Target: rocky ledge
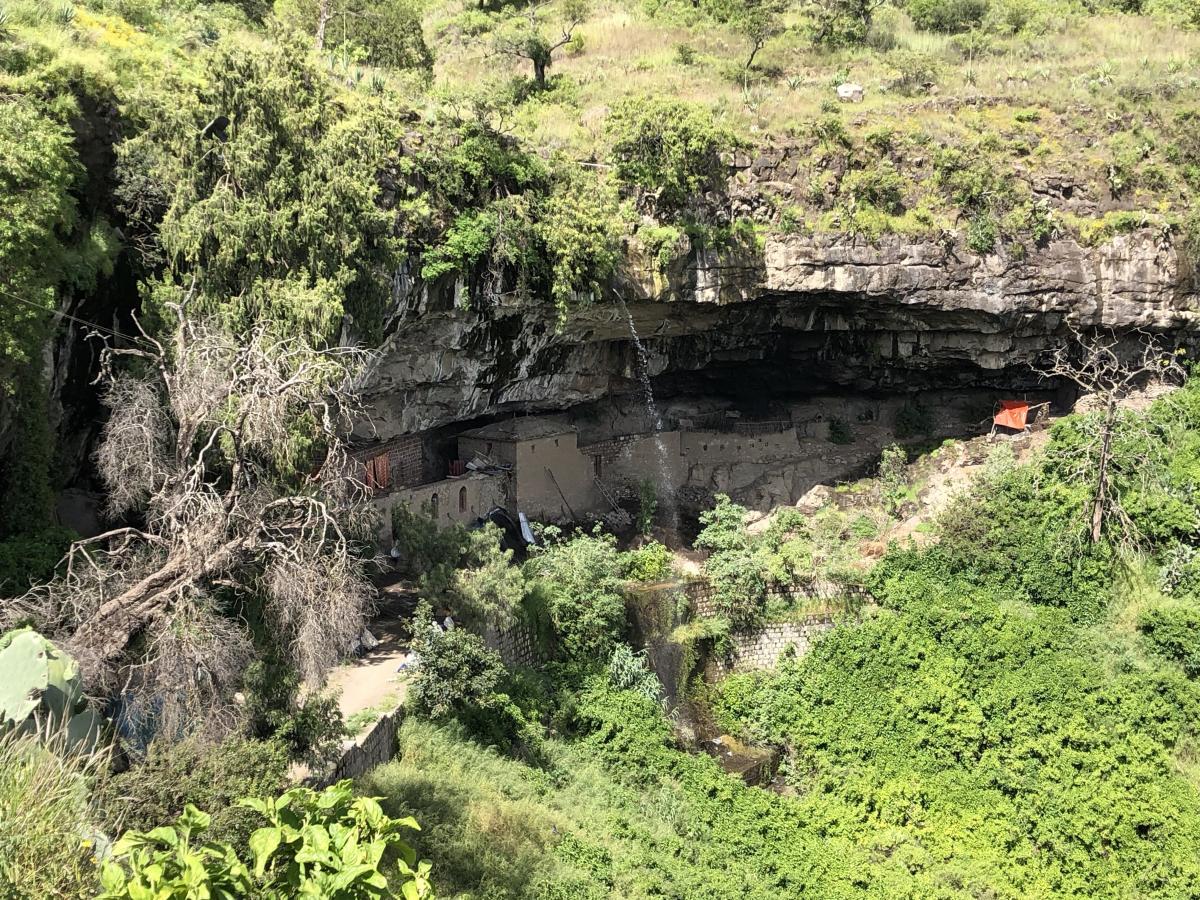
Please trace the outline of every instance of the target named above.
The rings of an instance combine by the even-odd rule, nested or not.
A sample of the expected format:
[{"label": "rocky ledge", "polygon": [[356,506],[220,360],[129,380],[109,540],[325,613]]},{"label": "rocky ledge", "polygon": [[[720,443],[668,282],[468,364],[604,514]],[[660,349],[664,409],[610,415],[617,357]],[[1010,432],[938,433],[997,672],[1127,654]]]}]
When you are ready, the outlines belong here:
[{"label": "rocky ledge", "polygon": [[417,282],[401,293],[395,325],[366,391],[381,438],[507,412],[556,410],[638,390],[638,379],[645,370],[666,390],[732,389],[801,392],[837,387],[866,391],[918,390],[925,386],[1017,386],[1037,380],[1030,364],[1073,325],[1173,333],[1187,344],[1196,328],[1200,290],[1196,268],[1168,238],[1146,229],[1091,248],[1070,240],[1054,240],[1020,258],[1007,254],[975,255],[953,238],[939,241],[887,236],[876,242],[845,235],[775,235],[752,257],[690,251],[685,246],[665,272],[643,263],[635,248],[613,286],[615,299],[586,305],[560,323],[550,305],[529,302],[469,310],[454,301],[462,289],[433,290]]}]

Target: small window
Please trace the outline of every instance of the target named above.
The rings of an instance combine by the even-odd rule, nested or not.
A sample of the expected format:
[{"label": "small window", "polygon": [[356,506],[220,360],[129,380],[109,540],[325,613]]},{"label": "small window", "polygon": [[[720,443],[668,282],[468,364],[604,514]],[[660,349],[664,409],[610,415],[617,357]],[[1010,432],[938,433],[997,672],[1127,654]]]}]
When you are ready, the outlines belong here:
[{"label": "small window", "polygon": [[458,497],[459,512],[462,513],[466,512],[468,503],[467,496],[467,488],[464,486],[459,488],[459,499]]},{"label": "small window", "polygon": [[593,456],[593,462],[594,476],[597,478],[601,478],[603,473],[603,458],[599,455]]},{"label": "small window", "polygon": [[535,452],[536,448],[536,444],[532,443],[530,445],[530,451],[531,453]]},{"label": "small window", "polygon": [[557,447],[559,446],[559,439],[555,438],[554,441],[554,446]]},{"label": "small window", "polygon": [[431,496],[430,501],[431,516],[435,520],[439,517],[439,497],[437,492],[434,492]]},{"label": "small window", "polygon": [[493,452],[493,443],[489,441],[486,445],[486,454],[490,456]]}]

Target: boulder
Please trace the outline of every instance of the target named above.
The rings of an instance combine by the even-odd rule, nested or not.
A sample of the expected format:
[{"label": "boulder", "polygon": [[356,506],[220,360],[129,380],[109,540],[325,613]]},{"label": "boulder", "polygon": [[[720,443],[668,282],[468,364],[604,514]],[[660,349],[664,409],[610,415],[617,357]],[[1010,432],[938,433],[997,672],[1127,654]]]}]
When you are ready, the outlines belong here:
[{"label": "boulder", "polygon": [[856,83],[847,82],[837,86],[836,90],[839,100],[843,102],[862,102],[864,98],[864,90],[863,86]]}]

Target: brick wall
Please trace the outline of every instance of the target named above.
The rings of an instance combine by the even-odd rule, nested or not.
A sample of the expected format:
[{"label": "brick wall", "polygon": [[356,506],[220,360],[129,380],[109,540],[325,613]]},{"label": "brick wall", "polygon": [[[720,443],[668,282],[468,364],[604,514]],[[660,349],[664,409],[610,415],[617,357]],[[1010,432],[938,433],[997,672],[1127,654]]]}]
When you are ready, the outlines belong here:
[{"label": "brick wall", "polygon": [[833,619],[821,616],[814,616],[797,622],[770,623],[752,631],[731,635],[732,649],[727,660],[715,659],[713,663],[717,676],[721,677],[730,673],[773,668],[788,647],[794,648],[797,657],[806,654],[817,637],[834,627]]},{"label": "brick wall", "polygon": [[420,435],[400,435],[389,440],[355,451],[354,456],[362,464],[382,454],[387,454],[391,480],[388,490],[393,490],[399,487],[424,484],[429,478],[424,450],[424,438]]},{"label": "brick wall", "polygon": [[510,668],[519,667],[532,668],[543,662],[542,654],[531,630],[523,623],[519,622],[505,629],[487,628],[484,635],[485,644],[499,654],[505,666]]},{"label": "brick wall", "polygon": [[[844,585],[821,579],[815,579],[804,584],[771,592],[773,596],[782,596],[794,601],[816,604],[827,603],[834,609],[874,603],[875,599],[866,588],[858,585]],[[718,612],[712,589],[703,581],[690,581],[685,588],[693,611],[697,617],[715,617]]]}]

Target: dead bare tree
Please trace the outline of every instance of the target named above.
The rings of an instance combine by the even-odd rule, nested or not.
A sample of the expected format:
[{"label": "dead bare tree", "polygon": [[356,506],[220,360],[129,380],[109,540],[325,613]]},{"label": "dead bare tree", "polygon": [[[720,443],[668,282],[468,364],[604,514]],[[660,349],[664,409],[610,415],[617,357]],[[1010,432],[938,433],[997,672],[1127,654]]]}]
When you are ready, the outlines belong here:
[{"label": "dead bare tree", "polygon": [[[140,685],[161,704],[165,695],[216,701],[233,684],[252,653],[244,624],[229,616],[230,598],[256,598],[281,647],[306,679],[316,680],[359,634],[370,595],[358,540],[371,522],[362,484],[352,475],[343,438],[359,411],[355,387],[369,356],[347,347],[318,351],[297,338],[278,338],[262,327],[238,339],[213,324],[190,321],[184,306],[176,306],[174,338],[166,345],[144,333],[139,347],[105,347],[102,371],[110,414],[95,461],[108,488],[110,516],[131,523],[72,545],[61,576],[21,597],[0,619],[32,618],[47,632],[57,635],[80,664],[93,691],[135,690]],[[112,366],[119,357],[129,364],[119,373]]]},{"label": "dead bare tree", "polygon": [[1044,376],[1069,380],[1077,386],[1096,412],[1090,421],[1084,420],[1085,440],[1076,459],[1068,465],[1068,473],[1078,482],[1092,481],[1088,511],[1088,537],[1093,544],[1099,543],[1109,519],[1116,518],[1126,543],[1136,543],[1135,529],[1121,503],[1120,489],[1112,477],[1115,462],[1119,462],[1123,471],[1137,471],[1143,480],[1152,478],[1157,468],[1150,459],[1116,460],[1114,450],[1119,435],[1124,431],[1122,444],[1130,447],[1147,448],[1156,445],[1148,432],[1149,424],[1132,416],[1122,422],[1121,403],[1136,391],[1167,383],[1177,383],[1183,380],[1185,373],[1173,349],[1168,349],[1161,338],[1147,333],[1138,333],[1135,344],[1111,330],[1097,329],[1085,333],[1072,327],[1070,339],[1053,351],[1042,368]]}]

